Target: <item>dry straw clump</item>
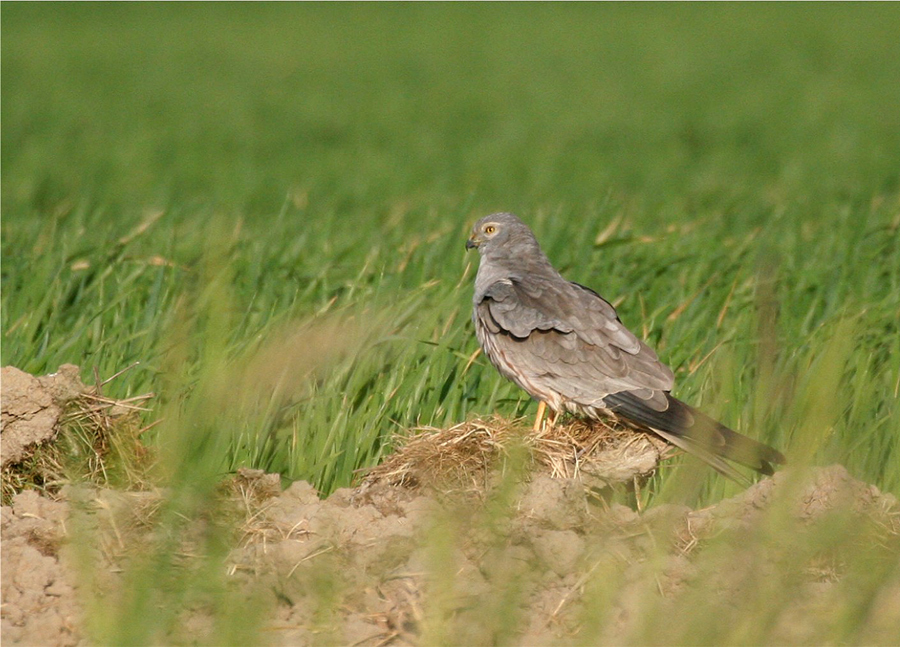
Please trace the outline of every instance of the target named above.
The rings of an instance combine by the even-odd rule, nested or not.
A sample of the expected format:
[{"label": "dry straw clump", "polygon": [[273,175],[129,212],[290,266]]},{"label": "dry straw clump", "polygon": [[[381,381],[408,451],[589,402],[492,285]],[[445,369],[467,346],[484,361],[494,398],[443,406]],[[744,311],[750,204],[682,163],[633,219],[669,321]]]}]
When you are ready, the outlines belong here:
[{"label": "dry straw clump", "polygon": [[495,416],[490,418],[467,421],[445,429],[429,427],[419,428],[414,435],[397,439],[398,449],[381,464],[365,473],[363,487],[379,484],[404,487],[413,490],[424,488],[444,492],[483,493],[489,486],[493,477],[517,450],[524,450],[526,468],[547,473],[556,478],[579,479],[588,487],[605,487],[618,483],[628,483],[651,474],[670,449],[664,441],[652,435],[614,424],[576,419],[566,419],[535,433],[524,419],[510,420]]},{"label": "dry straw clump", "polygon": [[37,378],[11,367],[3,368],[2,401],[2,437],[3,443],[2,498],[6,505],[15,494],[25,489],[34,489],[54,495],[66,482],[88,481],[99,485],[141,489],[146,485],[152,457],[139,438],[147,428],[142,426],[140,413],[147,410],[144,406],[153,393],[121,400],[103,396],[102,387],[115,377],[87,386],[80,381],[78,367],[64,364],[57,373]]}]

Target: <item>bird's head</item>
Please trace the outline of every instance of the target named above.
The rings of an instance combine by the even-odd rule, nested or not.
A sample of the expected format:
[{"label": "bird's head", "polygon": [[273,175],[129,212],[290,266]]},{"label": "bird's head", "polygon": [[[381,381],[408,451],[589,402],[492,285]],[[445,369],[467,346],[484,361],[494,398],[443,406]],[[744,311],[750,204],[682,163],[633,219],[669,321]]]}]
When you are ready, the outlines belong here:
[{"label": "bird's head", "polygon": [[537,243],[529,227],[513,214],[509,213],[495,213],[482,218],[475,223],[466,244],[466,250],[477,248],[483,257],[504,256],[513,250],[524,250],[532,246],[537,247]]}]

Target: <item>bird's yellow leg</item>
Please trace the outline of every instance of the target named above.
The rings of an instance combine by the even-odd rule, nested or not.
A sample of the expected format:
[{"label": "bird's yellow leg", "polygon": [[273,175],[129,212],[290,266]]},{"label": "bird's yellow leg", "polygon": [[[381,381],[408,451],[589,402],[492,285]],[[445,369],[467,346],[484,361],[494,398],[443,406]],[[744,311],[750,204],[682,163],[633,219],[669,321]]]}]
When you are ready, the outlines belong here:
[{"label": "bird's yellow leg", "polygon": [[541,431],[543,418],[545,413],[546,407],[546,403],[543,401],[539,401],[538,409],[536,417],[533,428],[533,432],[537,433]]},{"label": "bird's yellow leg", "polygon": [[548,421],[548,428],[552,429],[555,425],[557,421],[561,414],[557,411],[552,411]]}]

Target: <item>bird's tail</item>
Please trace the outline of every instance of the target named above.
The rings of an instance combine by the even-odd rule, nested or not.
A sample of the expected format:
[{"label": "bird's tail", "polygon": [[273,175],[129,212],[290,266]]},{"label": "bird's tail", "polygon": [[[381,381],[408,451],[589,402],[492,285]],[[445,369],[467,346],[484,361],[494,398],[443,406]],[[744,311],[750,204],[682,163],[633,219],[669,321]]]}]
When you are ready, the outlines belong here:
[{"label": "bird's tail", "polygon": [[767,475],[773,474],[772,465],[786,463],[785,456],[773,448],[734,431],[666,393],[668,408],[663,411],[658,411],[649,406],[645,400],[627,391],[607,396],[603,401],[614,413],[648,428],[672,444],[696,456],[724,475],[739,482],[748,483],[747,479],[724,459],[733,461]]}]

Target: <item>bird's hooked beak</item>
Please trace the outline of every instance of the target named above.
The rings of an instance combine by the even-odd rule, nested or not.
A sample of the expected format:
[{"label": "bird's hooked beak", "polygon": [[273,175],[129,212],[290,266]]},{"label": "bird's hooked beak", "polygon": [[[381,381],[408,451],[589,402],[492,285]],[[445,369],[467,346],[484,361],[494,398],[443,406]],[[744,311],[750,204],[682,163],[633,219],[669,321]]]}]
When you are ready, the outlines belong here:
[{"label": "bird's hooked beak", "polygon": [[466,242],[465,247],[467,251],[473,249],[478,248],[482,241],[478,237],[476,233],[472,233]]}]

